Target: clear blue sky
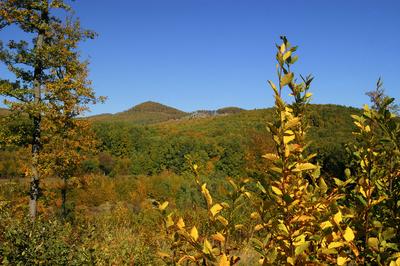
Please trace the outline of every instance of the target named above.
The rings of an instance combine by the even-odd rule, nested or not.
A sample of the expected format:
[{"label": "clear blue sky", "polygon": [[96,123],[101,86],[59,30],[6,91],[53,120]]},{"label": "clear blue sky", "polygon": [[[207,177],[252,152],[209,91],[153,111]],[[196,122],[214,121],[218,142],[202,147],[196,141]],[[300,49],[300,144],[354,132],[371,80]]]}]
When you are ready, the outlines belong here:
[{"label": "clear blue sky", "polygon": [[[359,107],[368,101],[365,92],[372,89],[378,77],[382,76],[387,93],[400,99],[400,1],[344,0],[327,1],[319,0],[288,1],[234,0],[79,0],[72,4],[84,27],[97,31],[100,37],[81,45],[83,56],[90,59],[90,77],[98,95],[108,96],[107,103],[92,108],[94,114],[108,112],[114,113],[127,109],[138,103],[149,100],[160,102],[187,111],[202,109],[215,109],[226,106],[237,106],[248,109],[270,107],[273,103],[272,94],[266,83],[267,79],[275,79],[275,44],[282,34],[287,35],[291,43],[298,45],[299,60],[295,72],[303,74],[312,74],[316,77],[312,88],[314,103],[332,103]],[[0,33],[1,40],[13,34],[10,30]]]}]

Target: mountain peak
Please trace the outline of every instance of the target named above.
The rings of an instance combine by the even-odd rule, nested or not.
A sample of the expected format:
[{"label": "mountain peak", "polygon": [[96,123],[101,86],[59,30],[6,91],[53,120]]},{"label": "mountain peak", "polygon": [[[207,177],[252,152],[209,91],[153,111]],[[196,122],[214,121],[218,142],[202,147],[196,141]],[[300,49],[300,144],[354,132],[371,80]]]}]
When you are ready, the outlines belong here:
[{"label": "mountain peak", "polygon": [[122,113],[142,112],[163,113],[177,115],[183,115],[186,113],[182,111],[172,107],[156,102],[150,101],[146,101],[135,106],[124,112]]}]

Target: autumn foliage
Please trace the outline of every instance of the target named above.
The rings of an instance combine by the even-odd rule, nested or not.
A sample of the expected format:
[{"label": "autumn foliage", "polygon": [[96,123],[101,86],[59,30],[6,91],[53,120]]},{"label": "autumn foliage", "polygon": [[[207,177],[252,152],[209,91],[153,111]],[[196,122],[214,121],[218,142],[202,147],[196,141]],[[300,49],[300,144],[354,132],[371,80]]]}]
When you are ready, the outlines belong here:
[{"label": "autumn foliage", "polygon": [[[30,41],[0,43],[0,59],[15,76],[14,80],[0,78],[0,94],[5,97],[9,110],[1,110],[0,147],[0,176],[9,178],[0,180],[0,263],[6,265],[263,265],[400,265],[400,124],[394,99],[385,95],[380,79],[374,91],[368,93],[373,106],[364,105],[363,110],[333,106],[310,106],[313,77],[294,74],[297,46],[292,46],[284,35],[276,46],[277,80],[268,82],[275,100],[274,108],[268,110],[244,111],[233,107],[220,109],[218,118],[188,118],[184,112],[151,102],[140,105],[121,114],[85,119],[81,117],[91,104],[104,100],[95,96],[88,78],[88,63],[80,59],[78,46],[81,41],[96,36],[93,32],[81,29],[79,21],[73,18],[70,7],[60,0],[23,1],[8,0],[0,2],[0,27],[16,26],[31,37]],[[328,117],[338,114],[339,110],[349,116],[333,123]],[[55,15],[61,10],[69,14],[61,19]],[[129,125],[130,118],[145,126]],[[334,132],[338,124],[348,125]],[[111,116],[111,122],[104,121]]]}]

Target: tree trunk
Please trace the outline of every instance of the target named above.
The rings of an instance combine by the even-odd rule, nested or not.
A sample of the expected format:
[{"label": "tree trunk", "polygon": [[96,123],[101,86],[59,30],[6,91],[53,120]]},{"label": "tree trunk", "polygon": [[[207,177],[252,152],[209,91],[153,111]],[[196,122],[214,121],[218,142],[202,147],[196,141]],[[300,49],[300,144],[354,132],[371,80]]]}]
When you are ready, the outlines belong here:
[{"label": "tree trunk", "polygon": [[62,207],[62,217],[64,220],[67,216],[66,202],[67,192],[67,179],[65,178],[63,178],[64,183],[62,188],[61,190],[62,204],[61,209]]},{"label": "tree trunk", "polygon": [[[32,146],[32,173],[30,187],[30,192],[29,213],[32,219],[34,220],[37,214],[37,201],[40,194],[40,177],[38,168],[39,164],[39,154],[41,147],[41,113],[40,108],[38,108],[41,101],[42,79],[43,69],[42,61],[40,57],[41,50],[43,45],[45,35],[45,31],[42,27],[38,32],[35,48],[36,64],[34,70],[34,104],[37,109],[33,111],[32,117],[33,123]],[[48,2],[47,5],[41,12],[41,20],[47,25],[49,21],[48,12]]]},{"label": "tree trunk", "polygon": [[[36,216],[37,210],[37,200],[40,194],[38,165],[39,161],[39,154],[41,146],[41,116],[40,111],[35,110],[33,116],[33,124],[32,147],[32,175],[31,179],[29,212],[33,220]],[[42,70],[40,62],[35,68],[34,73],[35,77],[34,88],[34,102],[37,107],[41,100],[41,83],[40,78]],[[43,40],[43,36],[40,32],[37,39],[36,47],[37,49],[41,48]]]}]

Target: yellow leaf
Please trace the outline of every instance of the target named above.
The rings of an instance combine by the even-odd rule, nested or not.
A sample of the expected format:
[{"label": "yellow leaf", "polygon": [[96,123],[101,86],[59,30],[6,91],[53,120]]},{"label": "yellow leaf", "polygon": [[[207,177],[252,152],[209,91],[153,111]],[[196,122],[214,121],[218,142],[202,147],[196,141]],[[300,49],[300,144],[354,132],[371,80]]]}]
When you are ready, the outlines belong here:
[{"label": "yellow leaf", "polygon": [[346,263],[349,259],[345,257],[339,256],[337,258],[337,265],[342,266],[340,265],[345,265]]},{"label": "yellow leaf", "polygon": [[282,43],[279,50],[280,50],[281,54],[282,52],[283,54],[286,49],[286,47],[284,43]]},{"label": "yellow leaf", "polygon": [[334,220],[337,225],[341,225],[340,224],[342,220],[342,215],[340,210],[339,209],[338,214],[337,212],[334,216]]},{"label": "yellow leaf", "polygon": [[290,50],[286,52],[283,56],[283,60],[285,60],[291,56],[291,51]]},{"label": "yellow leaf", "polygon": [[278,91],[276,86],[272,81],[268,80],[268,82],[273,90],[274,90],[275,93],[278,94]]},{"label": "yellow leaf", "polygon": [[278,188],[274,186],[271,186],[272,191],[277,195],[283,195],[282,191]]},{"label": "yellow leaf", "polygon": [[199,236],[198,235],[198,231],[196,227],[194,225],[193,228],[191,230],[190,234],[194,241],[198,241],[197,240]]},{"label": "yellow leaf", "polygon": [[322,222],[320,225],[321,229],[323,230],[330,227],[333,227],[332,223],[329,221],[324,221],[326,222]]},{"label": "yellow leaf", "polygon": [[168,254],[163,252],[157,252],[158,256],[160,256],[162,258],[170,258],[172,257]]},{"label": "yellow leaf", "polygon": [[311,163],[299,163],[295,166],[297,167],[292,171],[298,172],[302,171],[313,170],[317,168],[317,166]]},{"label": "yellow leaf", "polygon": [[369,237],[371,238],[368,238],[368,246],[372,248],[377,251],[379,250],[379,243],[378,238],[373,237]]},{"label": "yellow leaf", "polygon": [[216,217],[216,219],[221,222],[224,226],[227,226],[229,222],[223,217],[220,215]]},{"label": "yellow leaf", "polygon": [[204,239],[203,248],[203,252],[206,254],[211,254],[212,250],[212,246],[208,240],[206,239]]},{"label": "yellow leaf", "polygon": [[220,258],[219,263],[218,261],[218,266],[230,266],[230,262],[226,255],[223,253]]},{"label": "yellow leaf", "polygon": [[225,242],[225,238],[220,232],[216,232],[218,233],[212,235],[212,237],[213,239],[222,243]]},{"label": "yellow leaf", "polygon": [[387,199],[387,197],[385,196],[380,196],[377,200],[373,200],[371,204],[373,206],[378,204],[383,201]]},{"label": "yellow leaf", "polygon": [[213,205],[210,209],[210,211],[213,217],[220,212],[223,208],[220,204],[216,203],[218,204]]},{"label": "yellow leaf", "polygon": [[300,120],[298,117],[295,117],[286,122],[286,123],[284,126],[285,131],[287,129],[289,129],[295,126],[297,126]]},{"label": "yellow leaf", "polygon": [[244,228],[244,225],[242,224],[237,224],[234,226],[235,230],[238,230]]},{"label": "yellow leaf", "polygon": [[292,72],[290,72],[286,74],[281,78],[280,83],[281,87],[283,87],[290,83],[293,79],[294,75]]},{"label": "yellow leaf", "polygon": [[168,215],[168,216],[165,222],[167,228],[168,228],[174,225],[174,222],[171,216],[172,215]]},{"label": "yellow leaf", "polygon": [[198,169],[198,165],[196,164],[194,164],[193,167],[194,170],[197,170]]},{"label": "yellow leaf", "polygon": [[262,157],[269,160],[274,161],[280,158],[275,154],[271,153],[267,153],[267,154],[262,155]]},{"label": "yellow leaf", "polygon": [[283,136],[284,145],[285,144],[287,144],[295,139],[295,135],[293,135],[285,136],[287,135]]},{"label": "yellow leaf", "polygon": [[306,215],[297,215],[299,216],[294,216],[292,220],[290,221],[293,222],[302,222],[310,220],[315,220],[315,217]]},{"label": "yellow leaf", "polygon": [[331,242],[330,244],[329,242],[328,249],[333,249],[339,247],[344,246],[344,243],[340,242]]},{"label": "yellow leaf", "polygon": [[367,196],[363,187],[361,185],[359,188],[360,193],[366,198],[367,198]]},{"label": "yellow leaf", "polygon": [[185,224],[182,218],[180,217],[178,220],[178,222],[176,224],[179,229],[183,229],[185,226]]},{"label": "yellow leaf", "polygon": [[169,203],[170,202],[166,201],[165,202],[159,205],[159,210],[161,210],[162,211],[166,209]]},{"label": "yellow leaf", "polygon": [[264,228],[265,227],[261,224],[257,224],[254,228],[255,231],[258,231]]},{"label": "yellow leaf", "polygon": [[285,224],[281,223],[277,225],[279,226],[278,227],[283,233],[284,231],[285,235],[288,235],[289,233],[288,229]]},{"label": "yellow leaf", "polygon": [[296,256],[302,253],[309,247],[309,243],[311,242],[307,241],[303,243],[302,243],[295,248],[295,254]]},{"label": "yellow leaf", "polygon": [[291,265],[295,265],[295,259],[292,257],[287,257],[287,263],[289,263]]},{"label": "yellow leaf", "polygon": [[348,226],[345,231],[343,237],[344,235],[345,240],[348,242],[350,242],[354,240],[355,236],[351,228]]},{"label": "yellow leaf", "polygon": [[211,206],[212,204],[212,198],[210,194],[208,189],[206,188],[206,184],[207,183],[203,184],[201,188],[202,192],[206,199],[208,206]]},{"label": "yellow leaf", "polygon": [[253,212],[253,214],[252,212],[250,216],[251,218],[252,219],[259,219],[260,217],[259,213],[257,212]]}]

